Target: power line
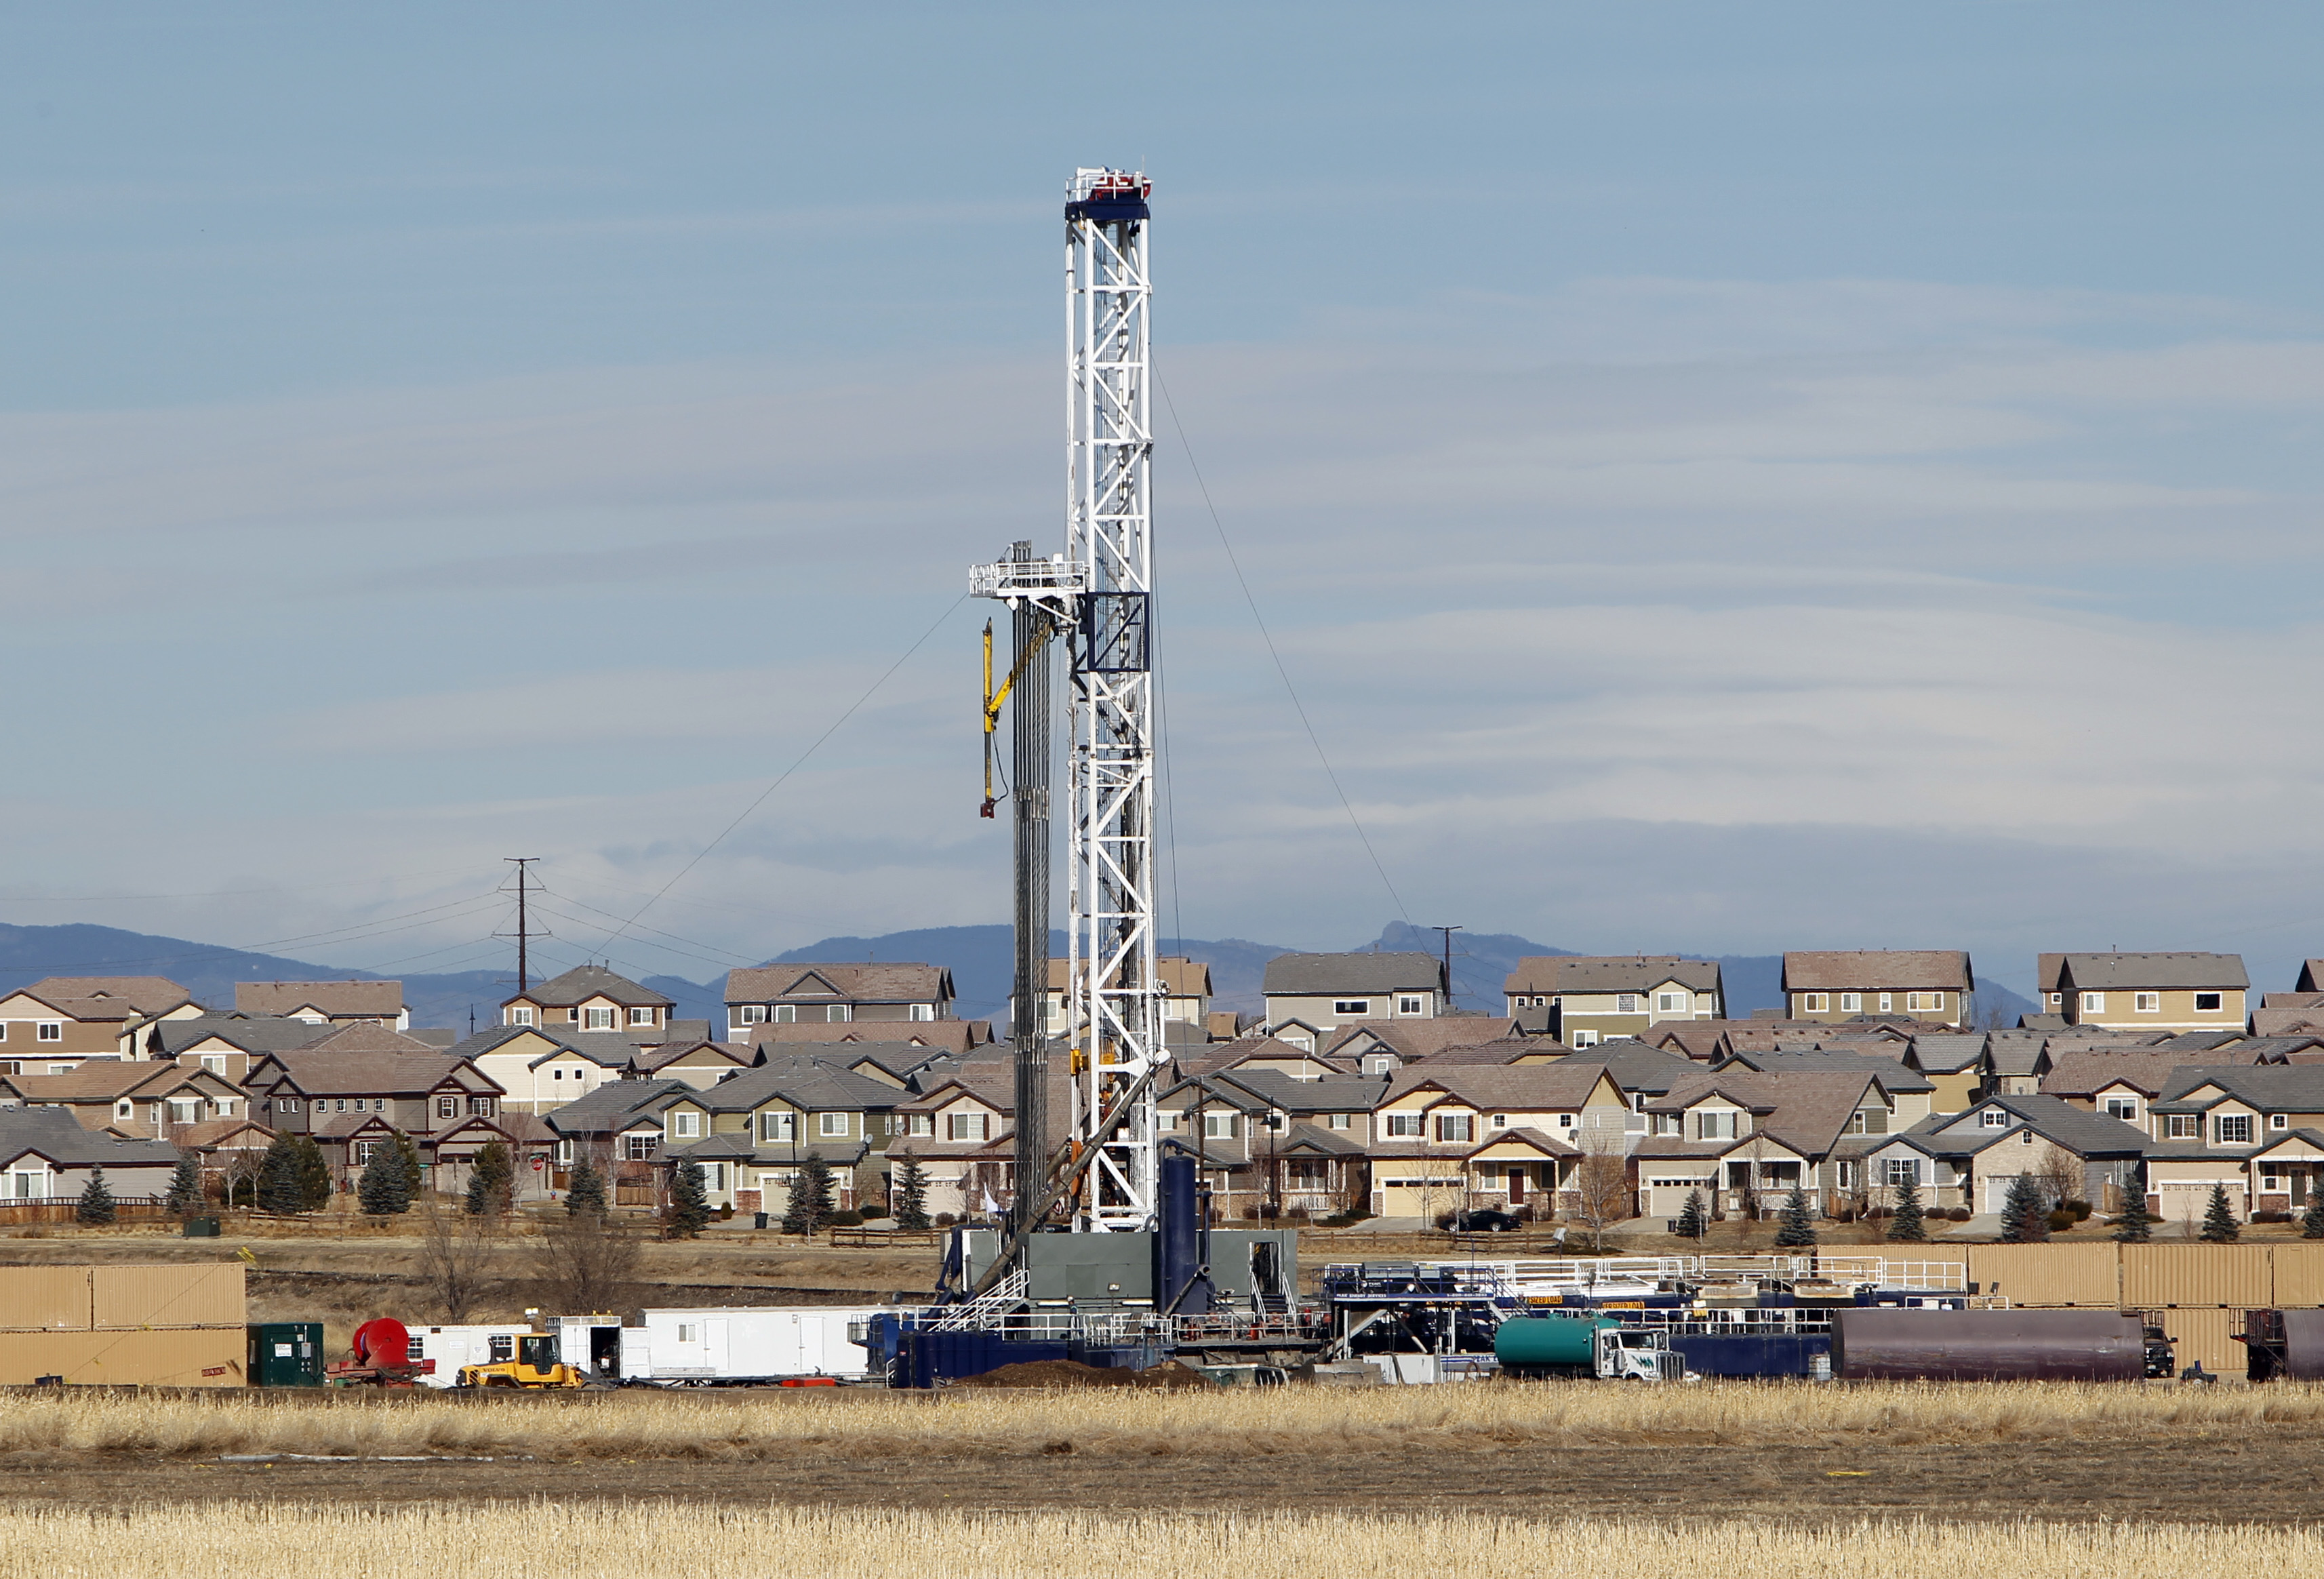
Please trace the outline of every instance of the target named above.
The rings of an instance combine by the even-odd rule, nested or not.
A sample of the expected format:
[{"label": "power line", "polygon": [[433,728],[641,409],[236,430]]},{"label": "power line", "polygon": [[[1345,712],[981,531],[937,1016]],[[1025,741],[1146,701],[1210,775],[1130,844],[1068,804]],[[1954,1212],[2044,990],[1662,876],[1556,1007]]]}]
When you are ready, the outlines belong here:
[{"label": "power line", "polygon": [[902,667],[970,596],[964,592],[935,620],[917,641],[821,734],[798,758],[762,791],[692,859],[605,940],[609,944],[620,937],[751,816],[813,756],[816,751]]},{"label": "power line", "polygon": [[1180,420],[1157,367],[1155,381],[1185,451],[1191,470],[1236,578],[1286,690],[1331,783],[1356,834],[1406,926],[1411,926],[1409,916],[1364,829],[1333,768],[1292,681],[1241,569]]}]

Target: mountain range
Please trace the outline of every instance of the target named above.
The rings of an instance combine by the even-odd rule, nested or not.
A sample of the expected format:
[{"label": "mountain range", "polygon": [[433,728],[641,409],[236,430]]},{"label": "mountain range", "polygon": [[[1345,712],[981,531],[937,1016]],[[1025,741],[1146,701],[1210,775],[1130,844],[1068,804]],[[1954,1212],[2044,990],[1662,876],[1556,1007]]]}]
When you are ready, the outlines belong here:
[{"label": "mountain range", "polygon": [[[54,926],[0,926],[0,993],[51,975],[158,974],[178,981],[207,1005],[231,1007],[236,981],[378,978],[368,973],[95,925]],[[1012,970],[1010,928],[990,925],[909,930],[872,937],[835,937],[775,956],[779,963],[912,961],[944,965],[952,970],[962,1018],[991,1018],[1005,1012]],[[1517,935],[1453,931],[1449,955],[1456,1008],[1499,1012],[1504,979],[1521,957],[1573,954]],[[513,983],[503,972],[402,975],[413,1024],[459,1028],[492,1023]],[[1166,938],[1160,951],[1207,963],[1216,1006],[1257,1012],[1266,964],[1295,948],[1242,939]],[[1781,956],[1719,956],[1730,1016],[1746,1017],[1755,1009],[1781,1007]],[[716,1030],[724,1021],[723,978],[706,983],[658,974],[641,983],[674,1000],[674,1018],[710,1020]],[[1443,934],[1391,922],[1360,949],[1445,954]],[[1994,982],[1977,983],[1980,1011],[2010,1025],[2035,1006]],[[1065,953],[1065,934],[1052,933],[1052,952]]]}]

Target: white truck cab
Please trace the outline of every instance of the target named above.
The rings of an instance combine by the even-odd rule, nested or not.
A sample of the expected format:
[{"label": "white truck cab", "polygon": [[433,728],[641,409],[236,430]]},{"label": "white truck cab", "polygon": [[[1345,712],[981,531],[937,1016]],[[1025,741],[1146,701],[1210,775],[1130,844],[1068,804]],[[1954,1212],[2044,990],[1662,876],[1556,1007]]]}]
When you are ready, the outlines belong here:
[{"label": "white truck cab", "polygon": [[1684,1356],[1669,1346],[1667,1335],[1659,1332],[1609,1327],[1595,1332],[1594,1369],[1597,1379],[1656,1381],[1681,1379],[1684,1374]]}]

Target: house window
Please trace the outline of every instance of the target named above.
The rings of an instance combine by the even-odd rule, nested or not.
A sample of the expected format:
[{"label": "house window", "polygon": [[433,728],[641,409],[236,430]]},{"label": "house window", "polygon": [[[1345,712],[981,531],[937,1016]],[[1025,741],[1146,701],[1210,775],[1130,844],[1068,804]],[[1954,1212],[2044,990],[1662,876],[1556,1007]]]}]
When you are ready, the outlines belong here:
[{"label": "house window", "polygon": [[1425,1132],[1423,1116],[1417,1113],[1394,1113],[1388,1115],[1388,1133],[1390,1137],[1406,1138],[1417,1138]]},{"label": "house window", "polygon": [[1840,994],[1840,1008],[1843,1012],[1859,1012],[1862,1005],[1862,994],[1854,993],[1849,993]]},{"label": "house window", "polygon": [[2199,1139],[2201,1132],[2201,1121],[2199,1114],[2172,1114],[2166,1116],[2166,1139]]},{"label": "house window", "polygon": [[651,1159],[659,1138],[650,1134],[632,1134],[622,1137],[625,1159],[631,1161],[646,1161]]},{"label": "house window", "polygon": [[935,1005],[931,1003],[915,1003],[910,1006],[910,1019],[915,1021],[932,1021],[936,1019]]},{"label": "house window", "polygon": [[773,1018],[776,1023],[791,1023],[797,1021],[797,1006],[789,1004],[775,1005]]},{"label": "house window", "polygon": [[38,1022],[36,1039],[40,1041],[62,1041],[62,1021],[47,1020]]},{"label": "house window", "polygon": [[353,1161],[357,1168],[367,1164],[385,1142],[378,1140],[363,1140],[355,1142]]},{"label": "house window", "polygon": [[348,1105],[347,1100],[344,1098],[333,1099],[335,1105],[334,1111],[339,1113],[346,1113]]},{"label": "house window", "polygon": [[1333,1002],[1333,1011],[1335,1015],[1367,1016],[1370,1014],[1370,1003],[1368,1000],[1342,1000]]},{"label": "house window", "polygon": [[1683,1115],[1667,1113],[1652,1115],[1653,1132],[1658,1136],[1676,1136],[1681,1134],[1683,1130]]},{"label": "house window", "polygon": [[275,1100],[274,1105],[276,1112],[283,1113],[299,1113],[301,1110],[301,1099],[295,1097],[280,1097]]},{"label": "house window", "polygon": [[467,1110],[471,1116],[493,1117],[497,1113],[496,1100],[490,1095],[471,1095],[467,1100]]},{"label": "house window", "polygon": [[1881,1012],[1885,1013],[1889,1011],[1892,1006],[1892,995],[1887,993],[1883,993],[1878,995],[1878,1008]]},{"label": "house window", "polygon": [[947,1139],[951,1140],[985,1140],[988,1137],[988,1115],[981,1112],[950,1113],[946,1115]]},{"label": "house window", "polygon": [[1731,1139],[1737,1137],[1737,1113],[1734,1110],[1701,1111],[1696,1114],[1697,1122],[1696,1138],[1700,1140]]},{"label": "house window", "polygon": [[198,1099],[193,1100],[172,1099],[168,1103],[170,1122],[174,1124],[191,1124],[200,1121],[202,1103]]},{"label": "house window", "polygon": [[510,1023],[516,1026],[531,1026],[534,1022],[534,1010],[530,1006],[513,1006],[510,1011]]},{"label": "house window", "polygon": [[2135,994],[2134,1006],[2135,1012],[2160,1012],[2160,993],[2152,992],[2139,992]]},{"label": "house window", "polygon": [[1489,1122],[1489,1127],[1496,1129],[1503,1129],[1508,1127],[1508,1115],[1503,1113],[1491,1115]]},{"label": "house window", "polygon": [[1580,1030],[1575,1032],[1572,1045],[1577,1048],[1586,1048],[1598,1045],[1600,1039],[1598,1032],[1592,1030]]},{"label": "house window", "polygon": [[1919,1159],[1912,1158],[1891,1158],[1885,1160],[1886,1181],[1888,1187],[1895,1187],[1908,1182],[1917,1184],[1921,1182],[1920,1165]]},{"label": "house window", "polygon": [[1810,1013],[1823,1012],[1829,1010],[1829,994],[1819,993],[1800,994],[1800,1004],[1802,1011]]},{"label": "house window", "polygon": [[1843,1190],[1853,1189],[1855,1183],[1856,1165],[1849,1161],[1842,1160],[1837,1164],[1837,1185]]},{"label": "house window", "polygon": [[454,1096],[438,1096],[436,1103],[436,1114],[438,1119],[452,1119],[456,1117],[458,1113],[458,1099]]},{"label": "house window", "polygon": [[760,1113],[760,1131],[762,1142],[788,1142],[796,1138],[796,1114],[787,1111],[767,1111]]},{"label": "house window", "polygon": [[2103,1012],[2105,1008],[2105,996],[2104,993],[2086,992],[2081,994],[2081,1008],[2083,1012]]},{"label": "house window", "polygon": [[765,1005],[751,1004],[735,1007],[730,1018],[731,1023],[740,1025],[752,1025],[765,1022],[769,1012]]},{"label": "house window", "polygon": [[558,1141],[556,1148],[556,1160],[561,1166],[568,1167],[576,1160],[576,1142],[570,1139],[565,1139]]},{"label": "house window", "polygon": [[1943,993],[1908,993],[1906,1007],[1908,1011],[1941,1011],[1945,1007]]},{"label": "house window", "polygon": [[1203,1136],[1204,1140],[1231,1140],[1239,1136],[1239,1114],[1232,1113],[1203,1113]]},{"label": "house window", "polygon": [[678,1140],[699,1138],[701,1115],[698,1112],[688,1110],[679,1110],[671,1114],[671,1134]]},{"label": "house window", "polygon": [[1466,1114],[1446,1114],[1438,1116],[1436,1122],[1436,1139],[1441,1141],[1471,1141],[1473,1138],[1473,1117]]},{"label": "house window", "polygon": [[223,1077],[226,1072],[226,1055],[207,1054],[199,1056],[202,1069]]},{"label": "house window", "polygon": [[726,1164],[722,1161],[713,1161],[704,1165],[705,1168],[706,1187],[713,1192],[723,1193],[726,1187]]},{"label": "house window", "polygon": [[1623,1014],[1634,1014],[1637,1011],[1638,995],[1634,993],[1618,993],[1617,997],[1617,1012]]},{"label": "house window", "polygon": [[2252,1136],[2252,1122],[2250,1115],[2221,1115],[2216,1119],[2214,1143],[2219,1145],[2238,1145],[2250,1143]]},{"label": "house window", "polygon": [[1416,1016],[1423,1013],[1423,999],[1416,995],[1399,996],[1397,1002],[1397,1013],[1405,1016]]},{"label": "house window", "polygon": [[592,1030],[613,1030],[614,1011],[609,1007],[590,1007],[586,1010],[585,1029]]},{"label": "house window", "polygon": [[933,1115],[925,1113],[904,1114],[905,1132],[908,1136],[933,1138]]},{"label": "house window", "polygon": [[1988,1109],[1980,1112],[1980,1125],[1985,1128],[2006,1128],[2009,1122],[2009,1115],[2005,1110]]},{"label": "house window", "polygon": [[2034,1131],[2029,1127],[2020,1131],[2019,1139],[2020,1144],[2032,1145],[2035,1138]]},{"label": "house window", "polygon": [[1571,1131],[1574,1126],[1576,1114],[1569,1113],[1557,1114],[1558,1127],[1563,1131]]},{"label": "house window", "polygon": [[2270,1115],[2269,1125],[2271,1131],[2280,1131],[2289,1130],[2289,1119],[2287,1114],[2276,1113]]},{"label": "house window", "polygon": [[2136,1122],[2138,1118],[2138,1103],[2136,1098],[2126,1097],[2108,1097],[2105,1104],[2105,1110],[2109,1116],[2129,1122]]},{"label": "house window", "polygon": [[1888,1115],[1885,1108],[1859,1110],[1851,1115],[1846,1132],[1852,1134],[1886,1134],[1888,1131]]},{"label": "house window", "polygon": [[1662,993],[1657,994],[1656,1001],[1657,1012],[1683,1011],[1689,1008],[1688,994],[1676,993]]},{"label": "house window", "polygon": [[124,1119],[128,1119],[134,1117],[134,1104],[128,1101],[122,1101],[117,1105],[116,1117]]},{"label": "house window", "polygon": [[2194,994],[2194,1007],[2197,1012],[2220,1012],[2223,1007],[2223,993],[2198,993]]},{"label": "house window", "polygon": [[652,1006],[638,1007],[632,1006],[629,1011],[629,1023],[633,1027],[650,1027],[655,1024],[656,1011]]},{"label": "house window", "polygon": [[852,1005],[844,1004],[834,1004],[827,1006],[825,1015],[826,1023],[846,1022],[852,1019]]},{"label": "house window", "polygon": [[818,1134],[826,1138],[845,1137],[849,1131],[849,1116],[845,1112],[836,1113],[825,1113],[818,1115]]},{"label": "house window", "polygon": [[2062,993],[2053,991],[2047,993],[2047,1001],[2050,1006],[2054,1008],[2061,1006],[2062,997]]},{"label": "house window", "polygon": [[1328,1128],[1334,1131],[1349,1131],[1351,1126],[1351,1115],[1345,1113],[1336,1113],[1329,1115]]}]

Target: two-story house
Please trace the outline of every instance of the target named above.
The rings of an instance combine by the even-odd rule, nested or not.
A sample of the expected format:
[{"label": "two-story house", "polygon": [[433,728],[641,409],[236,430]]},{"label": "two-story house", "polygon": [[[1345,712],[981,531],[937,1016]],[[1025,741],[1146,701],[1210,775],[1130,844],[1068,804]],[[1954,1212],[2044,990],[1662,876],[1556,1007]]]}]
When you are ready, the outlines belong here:
[{"label": "two-story house", "polygon": [[571,1170],[584,1160],[613,1182],[615,1205],[659,1205],[658,1166],[663,1137],[662,1111],[670,1101],[696,1088],[682,1079],[647,1079],[609,1082],[540,1116],[557,1137],[556,1163],[560,1177],[553,1187],[560,1190],[569,1187]]},{"label": "two-story house", "polygon": [[1431,1019],[1446,1013],[1449,987],[1442,963],[1434,956],[1415,951],[1337,954],[1296,954],[1276,956],[1266,966],[1262,986],[1268,1032],[1280,1039],[1320,1048],[1320,1038],[1355,1021]]},{"label": "two-story house", "polygon": [[[1892,1205],[1904,1178],[1914,1180],[1924,1209],[1965,1207],[1976,1213],[1999,1214],[2021,1176],[2032,1176],[2043,1190],[2045,1206],[2067,1198],[2084,1200],[2101,1211],[2118,1211],[2151,1148],[2145,1133],[2128,1122],[2074,1106],[2053,1095],[1989,1095],[1964,1112],[1933,1115],[1899,1135],[1862,1142],[1858,1149],[1876,1205]],[[2054,1181],[2072,1180],[2062,1192]]]},{"label": "two-story house", "polygon": [[1898,1055],[1901,1063],[1932,1082],[1930,1111],[1938,1113],[1963,1112],[1985,1093],[1988,1076],[1987,1056],[1990,1043],[1987,1033],[1934,1030],[1913,1033]]},{"label": "two-story house", "polygon": [[[520,1198],[542,1196],[549,1189],[545,1169],[556,1137],[526,1115],[503,1115],[501,1088],[467,1059],[433,1051],[332,1053],[300,1050],[266,1054],[256,1060],[242,1083],[252,1104],[250,1117],[272,1129],[312,1136],[343,1185],[349,1187],[374,1150],[402,1132],[415,1141],[433,1188],[441,1194],[463,1190],[475,1152],[496,1140],[510,1148],[517,1164]],[[537,1156],[544,1168],[530,1168]]]},{"label": "two-story house", "polygon": [[244,982],[235,983],[235,1010],[243,1014],[305,1020],[319,1025],[372,1024],[400,1031],[410,1029],[410,1013],[400,980],[348,980],[339,981]]},{"label": "two-story house", "polygon": [[223,1078],[198,1068],[188,1069],[174,1063],[90,1061],[66,1074],[0,1076],[0,1105],[54,1106],[69,1112],[88,1129],[110,1131],[130,1139],[171,1140],[193,1124],[244,1115],[244,1094]]},{"label": "two-story house", "polygon": [[784,1211],[800,1164],[812,1154],[834,1168],[838,1206],[853,1208],[861,1200],[884,1199],[885,1184],[880,1160],[893,1132],[892,1114],[907,1094],[891,1085],[807,1055],[736,1072],[707,1088],[681,1092],[662,1105],[662,1163],[667,1168],[691,1159],[703,1165],[710,1201],[742,1211]]},{"label": "two-story house", "polygon": [[2174,1070],[2166,1087],[2146,1110],[2153,1142],[2148,1154],[2148,1187],[2157,1214],[2170,1221],[2200,1222],[2213,1184],[2224,1184],[2240,1215],[2253,1211],[2303,1209],[2311,1192],[2324,1183],[2324,1065],[2189,1067]]},{"label": "two-story house", "polygon": [[202,1012],[183,986],[161,977],[49,977],[0,998],[0,1073],[61,1074],[88,1058],[135,1058],[142,1032],[160,1020],[191,1017]]},{"label": "two-story house", "polygon": [[184,1067],[203,1068],[239,1086],[255,1060],[270,1053],[299,1050],[332,1033],[330,1028],[304,1020],[226,1013],[161,1021],[150,1027],[143,1037],[143,1055],[146,1059],[173,1061]]},{"label": "two-story house", "polygon": [[749,1039],[753,1028],[763,1024],[813,1023],[819,1025],[860,1021],[940,1021],[953,1019],[954,986],[948,969],[922,963],[773,963],[728,973],[724,992],[731,1040]]},{"label": "two-story house", "polygon": [[[1167,1042],[1205,1042],[1212,1037],[1209,1024],[1212,985],[1208,965],[1185,956],[1164,956],[1156,961],[1157,976],[1162,991],[1162,1010]],[[1068,986],[1069,960],[1061,958],[1049,959],[1040,1022],[1044,1035],[1057,1037],[1066,1033],[1065,1002]]]},{"label": "two-story house", "polygon": [[2246,1023],[2248,977],[2240,956],[2201,953],[2118,953],[2062,954],[2056,976],[2063,1016],[2070,1025],[2160,1031],[2243,1029]]},{"label": "two-story house", "polygon": [[622,1030],[575,1031],[556,1026],[503,1025],[484,1030],[451,1047],[450,1055],[468,1059],[503,1090],[510,1111],[543,1114],[566,1105],[606,1083],[664,1076],[704,1087],[746,1066],[747,1060],[740,1047],[693,1040],[640,1045]]},{"label": "two-story house", "polygon": [[505,1026],[539,1026],[555,1030],[621,1032],[640,1042],[660,1042],[670,1033],[673,1000],[600,965],[585,964],[503,1002],[501,1023]]},{"label": "two-story house", "polygon": [[1718,1020],[1724,1016],[1723,991],[1719,963],[1669,956],[1526,956],[1505,980],[1507,1008],[1513,1017],[1533,1009],[1546,1012],[1542,1032],[1574,1048],[1587,1048],[1609,1039],[1638,1038],[1664,1020]]},{"label": "two-story house", "polygon": [[[990,1215],[994,1208],[1007,1208],[1013,1197],[1014,1090],[1010,1072],[997,1063],[930,1080],[921,1093],[892,1109],[897,1134],[885,1150],[890,1180],[908,1157],[920,1164],[926,1183],[925,1205],[930,1215],[957,1218]],[[1054,1064],[1048,1110],[1053,1115],[1065,1112],[1065,1076]]]},{"label": "two-story house", "polygon": [[1792,1020],[1839,1022],[1868,1015],[1904,1015],[1920,1022],[1963,1027],[1972,1023],[1974,979],[1969,956],[1964,951],[1934,950],[1788,952],[1784,956],[1782,986]]},{"label": "two-story house", "polygon": [[[1486,1200],[1528,1204],[1535,1196],[1558,1199],[1575,1163],[1586,1151],[1628,1152],[1629,1102],[1603,1064],[1571,1059],[1543,1065],[1417,1065],[1393,1072],[1371,1119],[1372,1211],[1380,1216],[1434,1218]],[[1520,1130],[1522,1157],[1495,1143]]]},{"label": "two-story house", "polygon": [[1213,1208],[1231,1221],[1252,1210],[1268,1218],[1289,1213],[1310,1217],[1369,1205],[1367,1154],[1370,1113],[1385,1090],[1385,1077],[1333,1072],[1309,1077],[1251,1062],[1179,1081],[1157,1097],[1157,1124],[1163,1138],[1193,1157],[1212,1191]]},{"label": "two-story house", "polygon": [[1818,1060],[1811,1067],[1765,1073],[1733,1065],[1696,1076],[1646,1106],[1650,1132],[1636,1143],[1642,1215],[1671,1221],[1682,1214],[1688,1196],[1700,1191],[1705,1205],[1718,1214],[1766,1215],[1780,1210],[1796,1187],[1818,1214],[1853,1193],[1860,1182],[1837,1149],[1848,1137],[1886,1132],[1896,1126],[1896,1103],[1882,1085],[1877,1059],[1860,1057],[1858,1068]]}]

